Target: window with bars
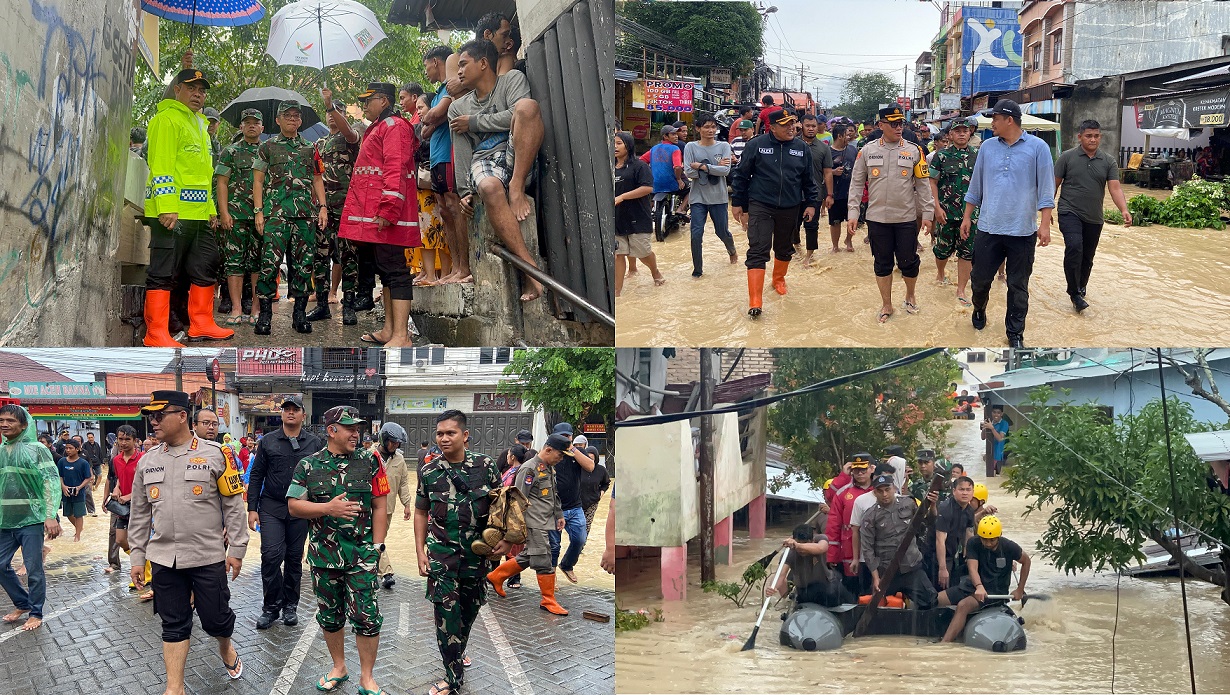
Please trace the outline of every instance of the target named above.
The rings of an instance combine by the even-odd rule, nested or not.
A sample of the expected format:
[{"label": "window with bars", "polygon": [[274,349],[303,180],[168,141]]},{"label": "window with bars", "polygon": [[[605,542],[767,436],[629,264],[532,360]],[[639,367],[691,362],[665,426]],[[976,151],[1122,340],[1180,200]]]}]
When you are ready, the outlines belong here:
[{"label": "window with bars", "polygon": [[1042,45],[1040,43],[1032,45],[1031,68],[1032,70],[1037,71],[1041,69],[1042,59]]},{"label": "window with bars", "polygon": [[366,357],[361,349],[349,348],[322,348],[322,370],[352,370],[356,363],[361,367],[366,367]]},{"label": "window with bars", "polygon": [[1054,32],[1052,39],[1052,64],[1059,64],[1062,60],[1062,56],[1063,36],[1062,31]]},{"label": "window with bars", "polygon": [[500,348],[481,348],[480,353],[480,364],[506,364],[510,362],[512,352],[511,348],[502,347]]},{"label": "window with bars", "polygon": [[[421,347],[413,349],[411,364],[417,365],[420,360],[425,364],[436,365],[440,365],[444,364],[444,360],[445,348],[439,347]],[[410,351],[404,349],[403,354],[403,364],[405,364],[405,354]]]}]

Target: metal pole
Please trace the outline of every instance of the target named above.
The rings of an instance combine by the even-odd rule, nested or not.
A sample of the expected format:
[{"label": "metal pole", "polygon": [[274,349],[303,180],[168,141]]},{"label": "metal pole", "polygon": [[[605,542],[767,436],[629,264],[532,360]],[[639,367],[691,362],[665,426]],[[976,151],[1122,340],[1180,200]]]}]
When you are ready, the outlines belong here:
[{"label": "metal pole", "polygon": [[502,246],[492,244],[491,251],[524,272],[550,288],[555,292],[585,311],[589,313],[602,324],[615,328],[615,320],[613,315],[603,311],[547,273],[516,256]]},{"label": "metal pole", "polygon": [[[714,547],[715,539],[714,480],[713,415],[701,416],[700,431],[700,477],[699,486],[701,541],[701,582],[716,581]],[[713,371],[713,350],[709,348],[700,348],[700,402],[699,406],[702,411],[711,409],[713,404],[713,390],[715,383]]]},{"label": "metal pole", "polygon": [[175,389],[178,391],[183,391],[183,371],[182,348],[175,348]]}]

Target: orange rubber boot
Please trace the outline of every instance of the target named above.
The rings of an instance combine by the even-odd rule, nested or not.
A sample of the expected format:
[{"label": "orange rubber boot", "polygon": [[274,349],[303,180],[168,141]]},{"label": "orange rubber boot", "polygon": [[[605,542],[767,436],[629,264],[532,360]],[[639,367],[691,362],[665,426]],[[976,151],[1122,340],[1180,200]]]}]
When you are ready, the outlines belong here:
[{"label": "orange rubber boot", "polygon": [[495,592],[502,597],[506,597],[504,586],[504,582],[511,577],[521,572],[524,568],[518,563],[516,559],[511,559],[502,563],[486,576],[487,581],[491,584]]},{"label": "orange rubber boot", "polygon": [[779,295],[787,295],[787,288],[785,279],[790,262],[775,259],[772,280],[772,285]]},{"label": "orange rubber boot", "polygon": [[147,347],[168,347],[176,348],[185,347],[170,336],[168,328],[171,292],[167,290],[151,290],[147,289],[145,294],[144,311],[144,319],[146,326],[146,332],[143,343]]},{"label": "orange rubber boot", "polygon": [[234,337],[234,331],[220,327],[215,323],[213,302],[216,286],[203,287],[191,285],[189,289],[188,305],[190,321],[188,336],[195,338],[202,338],[214,340],[225,340]]},{"label": "orange rubber boot", "polygon": [[556,615],[566,616],[570,613],[555,600],[555,595],[556,576],[554,573],[537,575],[538,581],[543,598],[540,607],[545,610]]},{"label": "orange rubber boot", "polygon": [[748,269],[747,271],[749,298],[749,314],[753,316],[757,316],[761,313],[763,288],[764,284],[765,269],[761,268],[759,269]]}]

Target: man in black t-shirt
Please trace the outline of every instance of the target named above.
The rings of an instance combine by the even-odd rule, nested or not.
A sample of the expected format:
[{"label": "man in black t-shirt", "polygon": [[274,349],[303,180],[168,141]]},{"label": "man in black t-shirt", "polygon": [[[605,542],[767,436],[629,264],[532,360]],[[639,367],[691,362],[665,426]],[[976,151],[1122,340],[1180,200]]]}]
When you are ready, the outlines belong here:
[{"label": "man in black t-shirt", "polygon": [[975,510],[971,503],[974,483],[971,478],[963,475],[955,480],[953,485],[952,496],[940,504],[935,525],[936,533],[935,551],[937,557],[939,590],[946,588],[959,579],[964,570],[964,564],[959,558],[967,541],[972,535],[975,524]]},{"label": "man in black t-shirt", "polygon": [[775,586],[765,585],[765,596],[785,596],[788,590],[788,581],[794,584],[796,603],[814,603],[829,607],[835,607],[844,603],[856,603],[857,598],[848,591],[836,574],[827,564],[828,539],[826,535],[817,532],[808,524],[795,527],[791,538],[784,541],[783,546],[792,550],[786,560],[787,572],[782,573]]},{"label": "man in black t-shirt", "polygon": [[1019,601],[1024,597],[1026,582],[1030,571],[1031,559],[1018,544],[1002,536],[1002,524],[996,516],[987,515],[978,522],[978,537],[969,539],[966,545],[966,559],[968,574],[960,583],[940,593],[938,606],[956,605],[956,611],[942,642],[952,642],[963,629],[970,614],[978,608],[1005,603],[1001,598],[988,600],[987,596],[1000,596],[1008,594],[1015,563],[1019,563],[1021,568],[1016,588],[1011,591],[1011,599]]},{"label": "man in black t-shirt", "polygon": [[[569,548],[561,560],[560,555],[562,536],[560,531],[549,531],[552,565],[560,568],[571,583],[578,583],[574,569],[587,539],[587,528],[581,502],[580,488],[582,472],[591,472],[595,461],[585,454],[581,446],[574,444],[564,452],[565,456],[555,465],[556,489],[565,521],[565,529],[569,538]],[[573,441],[573,433],[570,423],[559,423],[551,434],[560,434]]]},{"label": "man in black t-shirt", "polygon": [[629,255],[644,262],[651,272],[655,285],[660,286],[666,282],[656,266],[656,258],[651,248],[651,236],[653,231],[652,212],[653,177],[651,167],[636,157],[634,141],[630,133],[617,132],[614,141],[615,161],[614,173],[615,185],[615,223],[616,245],[615,253],[616,275],[616,298],[621,295]]}]

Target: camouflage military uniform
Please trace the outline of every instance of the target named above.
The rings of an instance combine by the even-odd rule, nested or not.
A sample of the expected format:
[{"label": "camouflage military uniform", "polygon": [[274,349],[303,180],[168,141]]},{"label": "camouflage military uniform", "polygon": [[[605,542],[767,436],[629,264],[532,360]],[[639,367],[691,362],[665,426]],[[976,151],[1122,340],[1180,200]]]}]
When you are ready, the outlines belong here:
[{"label": "camouflage military uniform", "polygon": [[314,228],[316,211],[312,201],[314,176],[321,174],[321,165],[311,145],[301,135],[288,139],[278,133],[261,144],[252,168],[265,172],[263,197],[264,237],[261,253],[260,274],[257,290],[260,297],[271,298],[276,294],[279,265],[284,253],[287,257],[289,293],[290,297],[305,297],[309,294],[312,270],[312,249],[317,241]]},{"label": "camouflage military uniform", "polygon": [[382,468],[371,454],[359,448],[349,456],[335,455],[326,448],[299,461],[293,474],[287,497],[324,504],[344,492],[350,501],[358,501],[362,508],[352,521],[325,515],[309,521],[309,540],[307,558],[319,607],[316,619],[322,630],[333,633],[343,628],[347,614],[356,634],[362,636],[378,636],[383,622],[376,600],[378,551],[373,540],[373,498],[388,495],[388,484]]},{"label": "camouflage military uniform", "polygon": [[978,213],[976,207],[971,216],[972,227],[967,239],[961,239],[960,229],[965,207],[965,196],[969,187],[978,151],[970,145],[963,149],[949,147],[936,152],[930,166],[930,175],[935,178],[939,197],[938,203],[946,214],[946,222],[935,230],[933,252],[936,258],[946,260],[955,254],[960,260],[972,261]]},{"label": "camouflage military uniform", "polygon": [[342,264],[342,291],[354,291],[358,274],[357,256],[350,240],[339,239],[338,232],[355,160],[359,150],[359,143],[348,143],[340,131],[319,140],[314,145],[317,155],[323,166],[323,176],[329,219],[327,229],[317,231],[314,264],[315,289],[327,291],[330,285],[330,260]]},{"label": "camouflage military uniform", "polygon": [[[497,466],[490,457],[467,450],[464,462],[450,465],[442,455],[419,467],[415,509],[428,512],[428,532],[426,545],[429,562],[426,597],[435,605],[436,637],[446,671],[446,678],[454,692],[460,688],[464,677],[462,662],[471,629],[480,608],[486,602],[485,577],[492,567],[487,559],[474,554],[470,548],[472,541],[479,539],[486,525],[491,491],[502,486]],[[463,481],[468,493],[454,483],[458,480]]]},{"label": "camouflage military uniform", "polygon": [[241,140],[224,149],[215,168],[215,175],[228,177],[227,192],[227,209],[234,222],[231,230],[218,229],[223,236],[222,251],[223,276],[236,276],[258,272],[260,268],[261,237],[256,231],[254,220],[255,213],[252,195],[254,162],[258,157],[258,145]]}]

